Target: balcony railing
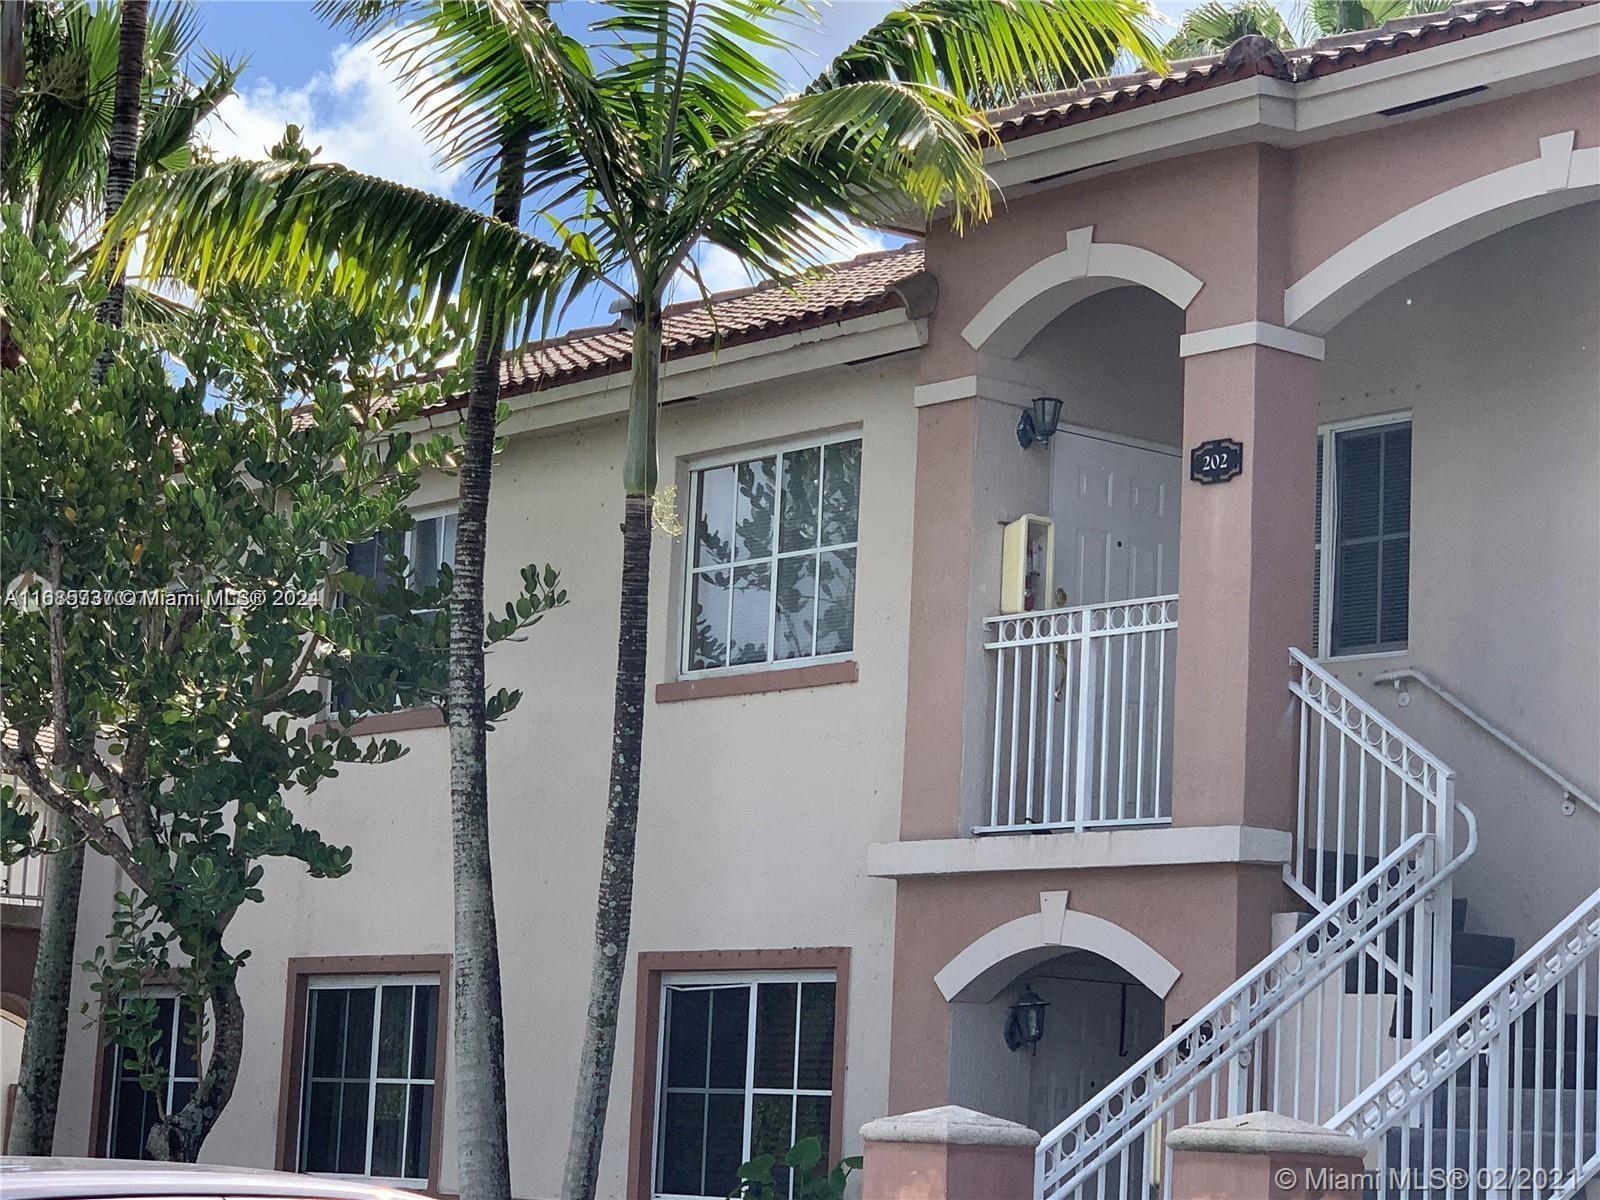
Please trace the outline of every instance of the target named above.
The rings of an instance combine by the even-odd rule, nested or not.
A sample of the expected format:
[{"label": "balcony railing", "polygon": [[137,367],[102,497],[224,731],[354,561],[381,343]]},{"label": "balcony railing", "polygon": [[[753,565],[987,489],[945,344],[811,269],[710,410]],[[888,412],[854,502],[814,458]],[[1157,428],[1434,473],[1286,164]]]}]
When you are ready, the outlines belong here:
[{"label": "balcony railing", "polygon": [[987,618],[985,647],[994,660],[993,756],[988,823],[973,830],[980,834],[1170,823],[1171,814],[1172,707],[1178,596],[1157,597]]},{"label": "balcony railing", "polygon": [[3,875],[0,879],[0,903],[36,906],[42,904],[46,860],[43,856],[31,854],[17,862],[3,868]]}]

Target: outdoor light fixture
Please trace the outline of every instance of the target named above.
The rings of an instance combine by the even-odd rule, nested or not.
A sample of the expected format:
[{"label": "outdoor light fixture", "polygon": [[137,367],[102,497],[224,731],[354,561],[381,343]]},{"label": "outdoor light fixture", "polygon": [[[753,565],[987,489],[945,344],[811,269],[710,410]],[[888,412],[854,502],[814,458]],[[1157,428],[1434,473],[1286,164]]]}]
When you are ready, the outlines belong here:
[{"label": "outdoor light fixture", "polygon": [[1023,993],[1009,1008],[1004,1034],[1007,1047],[1014,1052],[1025,1046],[1029,1048],[1030,1052],[1036,1054],[1038,1042],[1043,1038],[1045,1020],[1044,1010],[1050,1005],[1033,991],[1030,986],[1025,986]]},{"label": "outdoor light fixture", "polygon": [[1024,410],[1019,417],[1016,432],[1020,447],[1027,449],[1036,441],[1045,445],[1057,431],[1062,403],[1062,399],[1051,397],[1039,397],[1032,400],[1031,410]]}]

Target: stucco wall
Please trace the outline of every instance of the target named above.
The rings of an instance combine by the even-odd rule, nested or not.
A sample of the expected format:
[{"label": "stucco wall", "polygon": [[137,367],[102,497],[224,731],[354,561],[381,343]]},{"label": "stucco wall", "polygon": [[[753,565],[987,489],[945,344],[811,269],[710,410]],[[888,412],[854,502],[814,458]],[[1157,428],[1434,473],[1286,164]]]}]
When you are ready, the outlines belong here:
[{"label": "stucco wall", "polygon": [[1427,673],[1591,793],[1600,791],[1600,494],[1600,274],[1600,206],[1591,204],[1514,227],[1434,264],[1378,296],[1334,330],[1328,341],[1320,409],[1322,422],[1410,409],[1413,425],[1410,645],[1404,653],[1335,664],[1341,676],[1458,772],[1457,794],[1480,818],[1482,844],[1458,884],[1470,902],[1472,929],[1516,935],[1521,946],[1541,934],[1600,882],[1600,815],[1587,808],[1563,817],[1558,789],[1413,684],[1409,706],[1401,708],[1391,686],[1371,684],[1371,675],[1409,665]]},{"label": "stucco wall", "polygon": [[[662,476],[671,480],[678,458],[858,426],[864,441],[855,635],[858,683],[649,706],[634,925],[600,1193],[618,1197],[625,1186],[633,1038],[633,951],[847,946],[852,950],[844,1127],[848,1136],[886,1106],[892,884],[864,876],[865,846],[892,838],[897,824],[904,705],[914,429],[909,361],[890,359],[718,398],[675,403],[661,414]],[[610,418],[562,433],[514,439],[495,469],[487,593],[507,596],[522,564],[549,561],[559,566],[572,601],[519,643],[502,646],[490,658],[490,684],[524,688],[523,705],[489,738],[491,805],[505,991],[514,1191],[518,1197],[555,1196],[565,1152],[585,1006],[609,751],[620,551],[622,422]],[[208,1161],[272,1166],[281,1069],[286,958],[311,955],[448,953],[452,947],[446,734],[432,729],[399,735],[411,752],[391,766],[355,768],[294,803],[298,815],[356,852],[353,872],[341,881],[312,881],[292,864],[269,867],[266,905],[241,913],[230,941],[255,952],[242,981],[249,1026],[246,1061],[234,1101],[205,1147]],[[681,584],[681,547],[658,533],[653,560],[651,690],[678,653],[673,594]],[[93,1037],[74,1031],[63,1145],[77,1153],[86,1143]],[[456,1190],[452,1084],[447,1075],[442,1188]],[[91,937],[106,910],[104,893],[85,901],[85,932]],[[453,481],[437,480],[418,497],[424,503],[453,495]]]},{"label": "stucco wall", "polygon": [[1061,422],[1176,447],[1181,442],[1183,367],[1177,351],[1184,318],[1182,310],[1147,288],[1128,285],[1088,298],[1051,321],[1016,360],[995,363],[1002,377],[1024,380],[1064,399]]}]

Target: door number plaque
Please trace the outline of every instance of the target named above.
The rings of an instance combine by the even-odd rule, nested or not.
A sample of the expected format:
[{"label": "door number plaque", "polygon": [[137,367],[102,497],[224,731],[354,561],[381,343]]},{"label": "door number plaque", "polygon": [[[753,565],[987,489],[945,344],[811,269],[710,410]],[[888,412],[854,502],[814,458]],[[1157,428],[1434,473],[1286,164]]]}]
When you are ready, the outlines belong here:
[{"label": "door number plaque", "polygon": [[1190,480],[1205,484],[1214,484],[1228,481],[1241,474],[1243,469],[1243,444],[1232,438],[1206,440],[1190,451]]}]

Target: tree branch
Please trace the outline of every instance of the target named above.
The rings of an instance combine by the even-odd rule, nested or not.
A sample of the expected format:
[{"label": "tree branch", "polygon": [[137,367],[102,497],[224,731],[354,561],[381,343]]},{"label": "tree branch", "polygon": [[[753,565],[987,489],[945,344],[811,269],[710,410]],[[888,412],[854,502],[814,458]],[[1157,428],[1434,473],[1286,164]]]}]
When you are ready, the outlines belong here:
[{"label": "tree branch", "polygon": [[136,860],[128,844],[97,814],[86,805],[66,795],[40,770],[36,755],[22,753],[0,742],[0,764],[27,783],[30,791],[42,802],[67,818],[92,843],[117,862],[135,883],[144,890],[150,891],[148,876]]}]

